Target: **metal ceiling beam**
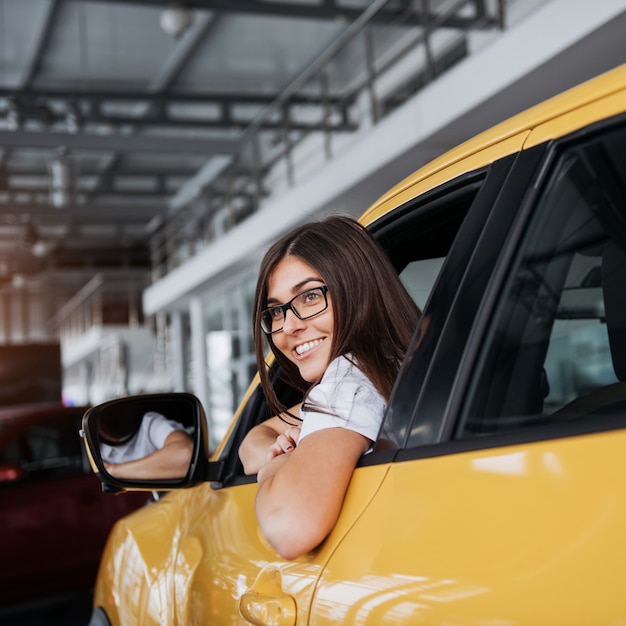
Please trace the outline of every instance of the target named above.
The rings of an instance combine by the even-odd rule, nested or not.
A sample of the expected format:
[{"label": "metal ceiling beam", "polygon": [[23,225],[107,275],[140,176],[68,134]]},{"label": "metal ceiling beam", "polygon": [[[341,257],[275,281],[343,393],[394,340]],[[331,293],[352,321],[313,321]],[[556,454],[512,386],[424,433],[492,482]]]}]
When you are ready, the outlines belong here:
[{"label": "metal ceiling beam", "polygon": [[[341,4],[335,0],[325,0],[321,3],[307,4],[284,2],[263,2],[256,0],[188,0],[184,3],[188,8],[218,12],[277,16],[281,17],[352,22],[357,20],[362,14],[364,10]],[[424,23],[422,13],[413,9],[411,2],[405,2],[398,8],[385,8],[372,18],[372,22],[393,23],[420,26]],[[445,27],[466,29],[471,27],[486,28],[490,26],[479,12],[483,0],[477,0],[471,4],[475,4],[476,16],[450,15],[445,22]],[[166,8],[169,3],[167,0],[106,0],[111,3],[121,3]],[[434,13],[427,17],[429,22],[435,20],[438,16]],[[70,0],[74,1],[87,1],[85,0]]]},{"label": "metal ceiling beam", "polygon": [[[0,89],[0,97],[10,98],[19,112],[22,120],[36,120],[48,128],[57,123],[65,123],[67,119],[66,111],[79,109],[79,125],[94,123],[99,124],[130,125],[136,127],[152,126],[220,128],[245,127],[251,120],[238,117],[234,108],[238,105],[254,105],[265,108],[277,99],[278,95],[264,96],[253,94],[198,94],[130,92],[112,94],[104,92],[65,90],[27,89],[19,91]],[[332,108],[340,115],[340,121],[327,127],[327,132],[352,132],[356,126],[348,121],[348,108],[356,98],[354,94],[344,97],[330,96],[325,99],[319,96],[295,94],[283,105],[289,109],[299,105]],[[218,108],[214,116],[188,116],[172,115],[169,110],[172,104],[201,104]],[[133,104],[137,106],[148,105],[139,114],[108,114],[103,111],[103,103]],[[300,123],[292,129],[308,132],[322,130],[322,123]],[[281,129],[281,121],[263,120],[259,128],[270,130]],[[61,111],[56,111],[46,101],[64,104]],[[86,103],[86,108],[80,107],[80,103]]]},{"label": "metal ceiling beam", "polygon": [[60,215],[54,215],[53,211],[59,210],[45,205],[34,205],[30,204],[25,208],[0,204],[0,226],[9,226],[13,224],[12,218],[27,213],[32,220],[43,226],[74,223],[85,224],[91,226],[102,224],[126,224],[130,226],[143,226],[155,217],[165,216],[165,210],[160,208],[146,209],[136,209],[129,203],[113,210],[104,212],[97,211],[94,215],[85,214],[85,207],[74,207],[67,209]]},{"label": "metal ceiling beam", "polygon": [[[253,120],[249,119],[239,119],[227,111],[223,111],[220,116],[214,119],[200,118],[175,118],[163,112],[156,114],[152,113],[145,117],[124,116],[116,115],[99,115],[83,119],[83,123],[90,124],[107,124],[115,126],[132,126],[136,128],[151,128],[160,127],[164,128],[235,129],[243,129]],[[359,127],[348,120],[348,111],[340,111],[341,121],[334,123],[311,122],[313,123],[293,122],[289,125],[290,130],[308,132],[353,132]],[[284,130],[284,124],[281,120],[271,121],[267,120],[258,125],[259,130]],[[49,127],[54,123],[64,123],[65,115],[54,115],[44,123]]]},{"label": "metal ceiling beam", "polygon": [[219,21],[218,17],[214,15],[202,14],[195,19],[192,25],[177,42],[175,47],[157,76],[153,78],[148,89],[151,94],[163,93],[170,89],[184,68],[196,52],[198,48],[206,39]]},{"label": "metal ceiling beam", "polygon": [[95,188],[89,190],[85,194],[90,198],[92,198],[98,194],[102,193],[104,189],[110,189],[112,185],[115,170],[123,160],[121,155],[117,154],[114,154],[109,157],[105,167],[102,171],[95,173],[99,178]]},{"label": "metal ceiling beam", "polygon": [[82,149],[89,150],[113,151],[138,153],[143,152],[198,154],[208,156],[215,154],[226,155],[237,154],[241,148],[241,139],[186,139],[180,138],[144,136],[135,134],[126,135],[71,134],[57,133],[46,131],[0,131],[0,144],[7,148],[45,148],[56,149],[62,146],[70,150]]},{"label": "metal ceiling beam", "polygon": [[[204,93],[179,91],[166,93],[146,91],[115,91],[68,89],[57,89],[42,87],[17,89],[0,88],[0,98],[14,98],[16,102],[34,106],[45,100],[61,100],[84,101],[98,104],[102,102],[135,104],[142,103],[163,107],[173,104],[238,105],[265,105],[271,103],[279,96],[275,93]],[[355,97],[337,96],[330,95],[325,100],[317,94],[304,94],[300,93],[291,95],[290,104],[316,104],[320,105],[326,103],[337,105],[353,101]]]},{"label": "metal ceiling beam", "polygon": [[63,209],[55,209],[47,204],[31,203],[0,203],[0,225],[14,224],[15,216],[29,215],[31,219],[36,220],[40,223],[59,224],[68,224],[78,220],[82,224],[98,224],[110,222],[123,222],[129,224],[144,224],[156,216],[165,216],[166,208],[164,199],[149,206],[144,206],[133,203],[133,198],[129,198],[127,202],[114,206],[91,205],[87,207],[83,206],[74,206]]},{"label": "metal ceiling beam", "polygon": [[[343,45],[352,40],[386,5],[389,0],[374,0],[364,11],[360,12],[358,18],[336,38],[334,42],[279,94],[276,99],[263,110],[245,129],[242,139],[246,141],[251,139],[273,113],[280,111],[286,103],[290,101],[310,79],[318,73]],[[186,183],[177,193],[178,198],[189,198],[193,196],[198,188],[202,188],[206,183],[202,178],[201,172]],[[181,210],[181,206],[172,206],[172,210]],[[210,165],[210,159],[206,165]]]},{"label": "metal ceiling beam", "polygon": [[[173,165],[170,167],[159,166],[161,167],[149,166],[140,168],[115,170],[109,172],[110,168],[117,168],[123,165],[115,156],[108,163],[105,168],[100,168],[93,166],[82,165],[80,171],[79,177],[101,177],[110,176],[115,179],[124,179],[149,178],[162,179],[170,177],[188,177],[194,175],[197,171],[197,167],[186,166],[182,165]],[[25,169],[8,166],[0,170],[7,176],[32,176],[49,177],[49,170],[44,166],[39,165]],[[247,173],[250,171],[246,169],[241,173]],[[3,163],[0,159],[0,169]]]},{"label": "metal ceiling beam", "polygon": [[60,0],[53,0],[47,6],[45,15],[39,31],[37,35],[37,40],[34,49],[34,53],[29,61],[26,65],[21,83],[21,87],[28,87],[37,75],[43,62],[44,57],[53,28],[57,20],[61,4]]},{"label": "metal ceiling beam", "polygon": [[[156,188],[156,184],[154,190],[148,190],[140,189],[136,190],[130,189],[116,189],[109,180],[106,184],[96,190],[91,190],[79,191],[78,194],[87,197],[91,197],[96,194],[100,197],[109,195],[109,196],[118,198],[123,197],[131,201],[131,198],[139,198],[152,201],[159,202],[165,197],[163,193]],[[2,191],[14,194],[47,194],[49,189],[38,186],[33,186],[11,185]],[[91,207],[93,203],[87,204]],[[38,202],[33,203],[38,205]]]}]

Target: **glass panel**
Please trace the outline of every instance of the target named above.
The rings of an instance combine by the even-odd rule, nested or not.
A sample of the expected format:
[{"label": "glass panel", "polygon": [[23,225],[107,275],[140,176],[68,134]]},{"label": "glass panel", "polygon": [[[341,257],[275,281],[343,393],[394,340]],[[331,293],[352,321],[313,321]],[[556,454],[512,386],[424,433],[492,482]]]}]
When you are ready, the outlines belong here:
[{"label": "glass panel", "polygon": [[31,475],[35,474],[45,477],[80,473],[82,469],[82,459],[78,434],[79,422],[74,418],[63,417],[56,420],[49,420],[44,424],[36,424],[28,428],[21,436],[22,449],[21,466]]},{"label": "glass panel", "polygon": [[[399,447],[404,444],[425,377],[425,369],[429,364],[446,316],[436,316],[436,323],[432,325],[426,306],[431,296],[438,291],[435,287],[447,257],[460,229],[484,182],[484,175],[480,174],[465,184],[459,185],[456,181],[431,191],[431,199],[417,198],[421,206],[405,207],[405,211],[395,211],[398,216],[394,221],[394,215],[378,238],[397,269],[402,282],[424,314],[420,322],[389,403],[385,419],[385,432]],[[439,289],[439,304],[428,306],[437,310],[443,307],[446,311],[450,305],[448,287],[453,297],[460,275],[451,270],[444,289]],[[416,445],[432,442],[438,429],[440,417],[432,414],[430,422],[420,425],[419,441]],[[468,231],[467,245],[472,249],[472,242],[481,232]],[[419,341],[420,350],[415,349]]]},{"label": "glass panel", "polygon": [[620,414],[626,405],[626,347],[626,130],[618,128],[564,149],[553,167],[521,245],[490,327],[465,410],[456,432],[458,438],[522,429],[533,426],[582,419],[592,419],[601,414]]},{"label": "glass panel", "polygon": [[443,256],[442,258],[426,259],[410,262],[399,275],[403,284],[420,309],[423,310],[434,285],[444,260]]}]

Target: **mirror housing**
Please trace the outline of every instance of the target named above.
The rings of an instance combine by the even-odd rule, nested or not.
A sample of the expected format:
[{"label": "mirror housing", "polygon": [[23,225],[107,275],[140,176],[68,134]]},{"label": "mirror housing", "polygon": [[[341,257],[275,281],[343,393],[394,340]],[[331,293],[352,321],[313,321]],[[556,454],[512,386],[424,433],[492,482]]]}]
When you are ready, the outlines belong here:
[{"label": "mirror housing", "polygon": [[[209,463],[208,428],[204,411],[198,398],[188,393],[162,393],[130,396],[114,399],[90,408],[84,415],[81,435],[84,439],[92,468],[103,484],[103,491],[112,493],[131,490],[167,491],[187,487],[209,480],[220,482],[222,462]],[[141,478],[124,478],[112,475],[106,468],[102,453],[112,446],[119,449],[136,436],[148,414],[155,413],[173,421],[188,434],[193,444],[193,449],[187,463],[184,476],[169,478],[162,475],[151,478],[148,474]],[[121,462],[138,460],[126,458]],[[113,431],[115,438],[110,438]]]}]

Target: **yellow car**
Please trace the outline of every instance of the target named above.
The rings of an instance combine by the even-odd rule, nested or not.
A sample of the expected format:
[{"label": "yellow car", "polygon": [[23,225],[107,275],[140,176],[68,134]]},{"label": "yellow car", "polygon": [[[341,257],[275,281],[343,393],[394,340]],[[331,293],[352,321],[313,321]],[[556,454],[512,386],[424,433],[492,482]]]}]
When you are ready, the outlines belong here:
[{"label": "yellow car", "polygon": [[[185,394],[129,398],[102,405],[86,415],[83,427],[93,466],[109,489],[155,489],[169,492],[160,501],[119,521],[112,532],[101,561],[91,626],[235,624],[296,625],[581,625],[626,623],[626,247],[626,66],[622,66],[501,124],[430,163],[392,189],[361,217],[384,247],[424,312],[399,376],[385,418],[401,444],[398,450],[375,451],[364,457],[355,472],[336,528],[316,550],[293,561],[283,561],[263,539],[254,516],[255,478],[244,475],[236,452],[244,434],[266,416],[263,398],[255,380],[219,448],[207,462],[205,423],[197,399]],[[120,408],[168,412],[173,405],[186,419],[195,447],[185,476],[148,481],[114,479],[105,472],[98,449],[98,426]]]}]

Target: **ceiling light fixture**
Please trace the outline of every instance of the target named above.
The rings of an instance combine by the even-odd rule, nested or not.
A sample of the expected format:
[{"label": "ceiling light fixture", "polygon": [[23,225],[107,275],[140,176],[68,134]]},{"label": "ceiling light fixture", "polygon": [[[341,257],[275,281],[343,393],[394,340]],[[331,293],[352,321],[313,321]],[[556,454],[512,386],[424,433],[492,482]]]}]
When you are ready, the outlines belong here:
[{"label": "ceiling light fixture", "polygon": [[41,239],[39,239],[32,244],[31,251],[34,256],[38,258],[42,258],[46,257],[51,250],[52,247],[51,244]]},{"label": "ceiling light fixture", "polygon": [[161,12],[160,19],[160,25],[163,31],[169,35],[178,38],[190,27],[193,21],[193,13],[182,4],[171,4]]},{"label": "ceiling light fixture", "polygon": [[30,217],[26,215],[26,218],[23,235],[23,241],[26,247],[30,249],[31,253],[38,258],[44,258],[51,251],[53,246],[51,242],[48,242],[42,239],[35,225],[30,221]]},{"label": "ceiling light fixture", "polygon": [[22,120],[20,112],[18,106],[16,102],[12,97],[7,100],[7,105],[5,113],[7,125],[10,131],[16,131],[20,129]]},{"label": "ceiling light fixture", "polygon": [[13,275],[12,280],[12,284],[13,288],[17,289],[21,289],[25,287],[26,285],[26,279],[24,275],[19,273],[17,273]]},{"label": "ceiling light fixture", "polygon": [[72,102],[68,102],[66,106],[66,115],[65,120],[67,131],[72,134],[77,133],[80,128],[80,116],[76,104]]}]

